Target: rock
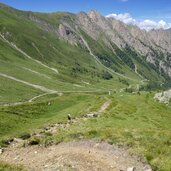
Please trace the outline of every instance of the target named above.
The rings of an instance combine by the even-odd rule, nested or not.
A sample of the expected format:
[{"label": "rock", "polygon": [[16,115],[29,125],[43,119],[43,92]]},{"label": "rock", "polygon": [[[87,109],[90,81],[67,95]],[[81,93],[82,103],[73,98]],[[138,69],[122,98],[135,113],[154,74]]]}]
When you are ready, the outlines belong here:
[{"label": "rock", "polygon": [[128,170],[126,171],[135,171],[135,167],[130,167],[126,169]]},{"label": "rock", "polygon": [[14,138],[14,142],[19,143],[23,141],[21,138]]},{"label": "rock", "polygon": [[2,140],[1,142],[6,145],[10,145],[11,142],[8,140]]},{"label": "rock", "polygon": [[85,116],[89,118],[97,117],[99,115],[96,113],[90,113]]},{"label": "rock", "polygon": [[58,93],[59,96],[62,96],[64,94],[62,93]]},{"label": "rock", "polygon": [[169,102],[171,98],[171,90],[168,90],[163,92],[157,93],[155,94],[154,99],[157,100],[162,103],[169,104]]},{"label": "rock", "polygon": [[[115,19],[110,15],[106,17],[101,16],[97,11],[91,11],[87,14],[82,12],[76,15],[77,18],[74,23],[75,28],[83,30],[89,36],[93,39],[97,41],[101,34],[104,33],[103,38],[101,38],[101,42],[102,40],[105,46],[113,50],[113,48],[109,42],[115,43],[117,47],[123,49],[127,47],[133,48],[137,54],[141,54],[142,56],[146,56],[146,61],[156,66],[156,68],[159,71],[163,70],[163,72],[171,77],[171,66],[168,57],[171,51],[171,46],[169,46],[171,43],[171,29],[166,30],[162,29],[154,29],[148,32],[137,27],[132,25],[131,28],[124,23],[120,21]],[[60,25],[59,32],[61,37],[62,35],[66,36],[66,29],[67,29],[64,25]],[[76,41],[79,45],[79,39],[74,37],[74,41]],[[160,53],[165,55],[162,60],[160,57]],[[70,25],[70,31],[73,26],[68,22],[68,28]],[[81,33],[77,32],[78,36]],[[115,30],[115,32],[112,31]],[[159,66],[156,65],[159,64]],[[66,26],[66,21],[65,24]]]},{"label": "rock", "polygon": [[0,148],[0,153],[1,155],[4,151],[4,149]]},{"label": "rock", "polygon": [[19,160],[20,156],[19,155],[15,157],[14,160]]}]

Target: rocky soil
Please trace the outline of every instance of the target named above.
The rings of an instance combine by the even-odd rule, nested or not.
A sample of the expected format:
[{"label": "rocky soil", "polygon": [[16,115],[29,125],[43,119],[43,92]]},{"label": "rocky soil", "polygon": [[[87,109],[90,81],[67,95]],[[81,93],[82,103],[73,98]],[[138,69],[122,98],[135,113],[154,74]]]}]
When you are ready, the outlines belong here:
[{"label": "rocky soil", "polygon": [[71,142],[65,143],[61,143],[57,145],[50,146],[46,148],[41,146],[30,146],[26,148],[10,148],[3,153],[0,157],[1,160],[11,163],[16,164],[21,164],[27,168],[31,171],[66,171],[70,170],[77,171],[89,171],[87,170],[94,171],[125,171],[129,170],[131,171],[135,170],[140,171],[151,171],[150,167],[145,163],[141,162],[137,156],[130,155],[127,150],[110,145],[105,142],[92,141],[91,140],[87,141]]},{"label": "rocky soil", "polygon": [[167,104],[170,102],[171,98],[171,90],[167,90],[169,91],[166,91],[158,93],[155,94],[154,99],[158,100],[160,102]]}]

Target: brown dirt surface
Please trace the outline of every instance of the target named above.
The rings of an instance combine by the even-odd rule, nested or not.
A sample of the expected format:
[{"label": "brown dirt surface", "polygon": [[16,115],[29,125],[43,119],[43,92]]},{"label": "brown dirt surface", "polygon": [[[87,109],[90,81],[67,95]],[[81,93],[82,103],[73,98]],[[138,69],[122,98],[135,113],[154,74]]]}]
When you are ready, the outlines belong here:
[{"label": "brown dirt surface", "polygon": [[124,170],[122,171],[127,171],[127,169],[131,167],[135,167],[137,171],[147,171],[151,170],[149,166],[143,162],[136,156],[129,154],[127,150],[109,144],[105,142],[101,142],[90,140],[84,140],[77,142],[64,142],[57,145],[53,145],[48,147],[38,146],[31,146],[24,148],[25,147],[19,148],[15,148],[9,147],[4,153],[0,155],[0,160],[13,164],[19,164],[25,166],[28,170],[33,171],[119,171]]}]

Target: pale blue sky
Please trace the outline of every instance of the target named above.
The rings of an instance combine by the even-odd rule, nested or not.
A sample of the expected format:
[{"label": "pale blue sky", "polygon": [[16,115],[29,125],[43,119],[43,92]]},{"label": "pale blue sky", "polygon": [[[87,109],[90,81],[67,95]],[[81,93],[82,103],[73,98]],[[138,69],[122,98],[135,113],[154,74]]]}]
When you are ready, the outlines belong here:
[{"label": "pale blue sky", "polygon": [[129,13],[130,16],[137,21],[152,20],[158,22],[163,19],[166,23],[171,23],[171,0],[0,0],[0,2],[7,4],[18,9],[25,10],[44,12],[48,12],[65,11],[76,13],[80,11],[84,11],[86,12],[92,9],[96,10],[105,16],[112,13],[116,14],[120,14]]}]

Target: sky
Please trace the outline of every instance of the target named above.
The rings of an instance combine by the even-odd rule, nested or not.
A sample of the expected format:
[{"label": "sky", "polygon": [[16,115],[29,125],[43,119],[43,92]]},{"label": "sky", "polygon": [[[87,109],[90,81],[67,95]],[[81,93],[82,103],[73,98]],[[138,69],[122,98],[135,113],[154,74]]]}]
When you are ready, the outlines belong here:
[{"label": "sky", "polygon": [[128,24],[133,24],[138,26],[143,29],[149,30],[153,28],[162,28],[166,29],[171,27],[171,0],[0,0],[0,2],[9,5],[18,9],[30,11],[47,12],[51,12],[64,11],[76,13],[83,11],[87,12],[91,10],[96,10],[104,16],[112,17],[116,19],[120,20]]}]

